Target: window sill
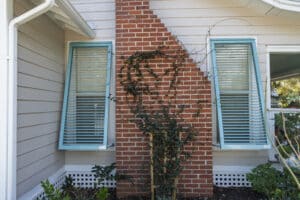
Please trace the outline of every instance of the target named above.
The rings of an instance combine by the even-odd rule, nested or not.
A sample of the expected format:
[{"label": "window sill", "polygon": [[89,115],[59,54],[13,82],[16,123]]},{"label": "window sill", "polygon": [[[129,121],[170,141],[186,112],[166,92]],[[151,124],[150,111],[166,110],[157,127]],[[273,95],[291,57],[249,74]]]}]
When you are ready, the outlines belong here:
[{"label": "window sill", "polygon": [[115,150],[115,146],[95,145],[80,145],[76,146],[72,145],[73,146],[61,146],[60,145],[59,150],[70,151],[92,151],[101,152],[99,151],[104,152],[114,152]]},{"label": "window sill", "polygon": [[241,147],[227,146],[229,145],[225,146],[227,147],[221,148],[220,144],[214,144],[213,147],[213,151],[217,152],[228,151],[262,151],[271,149],[271,146],[269,145],[256,146],[252,145],[254,146],[246,145]]}]

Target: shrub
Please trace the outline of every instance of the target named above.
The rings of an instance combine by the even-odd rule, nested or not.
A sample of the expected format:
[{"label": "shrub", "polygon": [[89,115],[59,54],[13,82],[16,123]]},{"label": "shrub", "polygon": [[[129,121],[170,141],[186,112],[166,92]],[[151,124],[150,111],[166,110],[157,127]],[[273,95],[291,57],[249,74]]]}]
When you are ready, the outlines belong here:
[{"label": "shrub", "polygon": [[[42,188],[44,189],[45,195],[48,200],[71,200],[71,199],[68,195],[64,195],[62,191],[58,189],[55,189],[54,185],[49,182],[49,180],[45,180],[47,181],[42,181],[41,184]],[[43,199],[45,199],[44,197]]]},{"label": "shrub", "polygon": [[272,167],[270,163],[266,163],[268,164],[263,164],[253,169],[251,173],[247,174],[247,178],[252,184],[253,189],[259,192],[264,194],[269,198],[273,196],[276,191],[278,187],[278,181],[281,182],[283,181],[281,175],[280,171],[279,171]]},{"label": "shrub", "polygon": [[268,198],[268,199],[289,200],[300,200],[300,193],[298,189],[289,172],[285,169],[282,171],[280,171],[272,167],[270,163],[266,163],[258,166],[252,170],[252,172],[247,174],[247,178],[252,184],[253,189],[257,191],[258,192],[265,194]]}]

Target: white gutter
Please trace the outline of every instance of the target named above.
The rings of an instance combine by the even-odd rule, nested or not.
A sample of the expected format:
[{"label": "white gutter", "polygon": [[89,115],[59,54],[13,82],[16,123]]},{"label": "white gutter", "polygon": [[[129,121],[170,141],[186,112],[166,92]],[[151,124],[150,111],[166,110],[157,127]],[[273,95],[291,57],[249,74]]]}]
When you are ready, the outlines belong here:
[{"label": "white gutter", "polygon": [[63,10],[65,14],[69,16],[71,19],[79,28],[84,33],[89,37],[91,38],[95,38],[96,34],[95,33],[81,16],[74,8],[70,3],[68,0],[57,0],[56,2],[59,7]]},{"label": "white gutter", "polygon": [[300,2],[295,1],[291,0],[260,0],[271,5],[277,8],[284,10],[292,11],[296,12],[300,12]]},{"label": "white gutter", "polygon": [[16,138],[17,134],[17,40],[18,42],[17,36],[18,26],[19,26],[45,13],[55,5],[55,0],[45,0],[44,2],[30,10],[19,16],[11,20],[9,24],[8,31],[9,42],[8,45],[8,82],[7,115],[8,120],[7,125],[7,153],[8,151],[7,160],[7,196],[5,200],[16,200],[16,163],[17,155],[16,150],[17,142]]}]

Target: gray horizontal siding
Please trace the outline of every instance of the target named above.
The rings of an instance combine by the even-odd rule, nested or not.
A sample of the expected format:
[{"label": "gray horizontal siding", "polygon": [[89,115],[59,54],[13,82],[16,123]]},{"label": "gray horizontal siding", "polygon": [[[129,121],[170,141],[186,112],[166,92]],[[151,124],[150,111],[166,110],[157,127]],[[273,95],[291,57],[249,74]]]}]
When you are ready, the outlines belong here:
[{"label": "gray horizontal siding", "polygon": [[[64,153],[57,150],[57,144],[63,94],[64,76],[64,31],[62,30],[47,17],[44,15],[19,28],[18,47],[18,116],[17,126],[18,128],[17,137],[17,195],[19,196],[28,191],[53,174],[64,165]],[[18,0],[15,6],[16,15],[18,15],[26,10],[30,9],[32,5],[27,4],[26,1],[22,1]]]}]

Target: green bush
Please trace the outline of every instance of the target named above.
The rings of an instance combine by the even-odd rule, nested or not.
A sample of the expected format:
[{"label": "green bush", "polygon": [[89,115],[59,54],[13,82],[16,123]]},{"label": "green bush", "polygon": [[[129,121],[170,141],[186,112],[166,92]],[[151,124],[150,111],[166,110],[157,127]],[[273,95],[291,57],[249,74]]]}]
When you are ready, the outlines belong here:
[{"label": "green bush", "polygon": [[68,195],[64,195],[62,191],[58,189],[55,189],[54,185],[49,182],[49,180],[45,180],[47,181],[42,181],[41,184],[42,188],[44,189],[45,195],[48,200],[71,200],[71,199]]},{"label": "green bush", "polygon": [[272,167],[270,163],[266,163],[258,166],[252,170],[252,172],[247,174],[247,178],[251,183],[254,190],[265,195],[270,199],[279,200],[300,200],[300,193],[290,175],[287,170],[280,171]]},{"label": "green bush", "polygon": [[[52,200],[106,200],[110,198],[110,190],[102,186],[103,182],[106,180],[116,181],[119,180],[131,180],[131,177],[127,175],[118,173],[112,173],[115,169],[115,163],[110,164],[112,165],[106,166],[100,166],[96,165],[91,169],[94,174],[96,180],[94,184],[94,188],[85,188],[75,187],[73,179],[70,175],[66,177],[61,189],[55,189],[54,185],[49,182],[49,180],[43,181],[41,183],[42,186],[46,195],[43,199]],[[98,187],[101,186],[101,188]]]},{"label": "green bush", "polygon": [[109,196],[109,192],[108,188],[105,188],[103,187],[97,191],[96,196],[97,200],[106,200]]},{"label": "green bush", "polygon": [[261,193],[265,194],[269,198],[273,196],[276,191],[278,187],[278,181],[280,182],[284,181],[282,179],[281,172],[272,167],[270,163],[266,164],[260,165],[257,167],[253,169],[251,173],[247,174],[247,178],[252,184],[253,189]]}]

